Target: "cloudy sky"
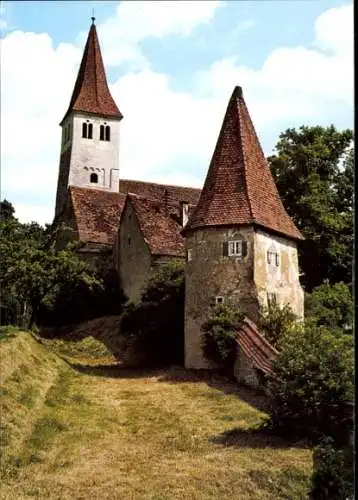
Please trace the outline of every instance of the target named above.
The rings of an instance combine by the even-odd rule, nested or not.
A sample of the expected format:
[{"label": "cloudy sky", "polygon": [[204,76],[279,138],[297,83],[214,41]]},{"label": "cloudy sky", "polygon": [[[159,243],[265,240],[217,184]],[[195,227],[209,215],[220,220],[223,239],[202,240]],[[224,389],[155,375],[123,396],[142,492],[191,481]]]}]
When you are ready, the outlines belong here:
[{"label": "cloudy sky", "polygon": [[353,127],[353,2],[339,0],[173,1],[67,2],[2,2],[0,9],[1,49],[1,196],[12,202],[21,221],[51,222],[54,212],[60,145],[60,121],[67,109],[94,9],[103,56],[112,93],[124,117],[121,123],[120,177],[201,187],[207,170],[229,97],[235,85],[242,85],[247,105],[266,154],[272,153],[280,131],[305,124],[334,125],[339,128]]}]

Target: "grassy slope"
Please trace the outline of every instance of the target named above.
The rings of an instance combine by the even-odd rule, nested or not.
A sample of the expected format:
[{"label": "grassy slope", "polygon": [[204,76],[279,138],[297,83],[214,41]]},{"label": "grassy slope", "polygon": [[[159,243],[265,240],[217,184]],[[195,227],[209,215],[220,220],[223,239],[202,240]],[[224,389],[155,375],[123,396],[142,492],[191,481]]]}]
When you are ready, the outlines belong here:
[{"label": "grassy slope", "polygon": [[252,396],[252,392],[240,390],[221,378],[198,376],[179,368],[152,372],[88,366],[73,369],[25,332],[0,342],[2,392],[3,460],[1,498],[21,500],[26,498],[73,499],[188,499],[306,499],[312,463],[310,451],[270,438],[246,431],[265,415],[247,402]]}]

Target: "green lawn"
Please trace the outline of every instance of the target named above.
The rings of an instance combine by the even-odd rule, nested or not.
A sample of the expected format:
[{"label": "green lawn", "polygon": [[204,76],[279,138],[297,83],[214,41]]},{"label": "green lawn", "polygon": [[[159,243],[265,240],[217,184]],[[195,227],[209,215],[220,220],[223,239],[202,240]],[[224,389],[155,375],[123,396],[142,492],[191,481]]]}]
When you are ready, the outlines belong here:
[{"label": "green lawn", "polygon": [[0,359],[5,361],[1,371],[1,422],[2,474],[1,499],[152,499],[306,499],[312,465],[311,450],[259,434],[253,430],[265,415],[259,408],[262,403],[261,398],[248,390],[240,389],[220,376],[198,375],[180,368],[150,371],[78,364],[68,364],[51,351],[50,344],[40,345],[30,334],[21,333],[0,342]]}]

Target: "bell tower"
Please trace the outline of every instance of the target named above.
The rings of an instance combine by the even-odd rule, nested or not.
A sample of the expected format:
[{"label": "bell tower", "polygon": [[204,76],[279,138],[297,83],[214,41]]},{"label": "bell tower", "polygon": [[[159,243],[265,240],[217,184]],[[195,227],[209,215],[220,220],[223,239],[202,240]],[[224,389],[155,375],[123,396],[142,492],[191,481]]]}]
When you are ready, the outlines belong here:
[{"label": "bell tower", "polygon": [[118,192],[119,188],[119,125],[122,115],[109,91],[94,18],[92,16],[92,21],[75,85],[68,109],[60,124],[62,132],[60,160],[57,190],[55,215],[59,215],[63,209],[66,199],[68,187],[73,186]]}]

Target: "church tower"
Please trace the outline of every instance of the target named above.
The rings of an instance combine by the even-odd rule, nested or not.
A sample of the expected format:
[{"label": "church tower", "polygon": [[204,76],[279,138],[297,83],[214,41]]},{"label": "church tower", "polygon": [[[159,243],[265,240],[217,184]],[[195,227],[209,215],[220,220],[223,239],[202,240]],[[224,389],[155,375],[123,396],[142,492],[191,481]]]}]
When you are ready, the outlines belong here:
[{"label": "church tower", "polygon": [[298,318],[303,318],[303,291],[299,282],[297,242],[303,238],[283,206],[250,117],[240,87],[236,87],[229,102],[222,126],[199,201],[183,231],[186,239],[187,260],[185,282],[186,289],[185,304],[185,367],[197,369],[210,367],[202,352],[202,325],[208,316],[213,305],[220,303],[230,303],[245,311],[249,318],[256,323],[261,305],[267,304],[267,299],[274,296],[280,305],[289,304]]},{"label": "church tower", "polygon": [[99,189],[118,192],[119,188],[119,124],[122,116],[110,93],[108,86],[94,19],[92,17],[92,22],[85,47],[77,78],[68,109],[61,122],[62,132],[61,149],[55,215],[59,215],[63,209],[69,186],[74,186]]}]

